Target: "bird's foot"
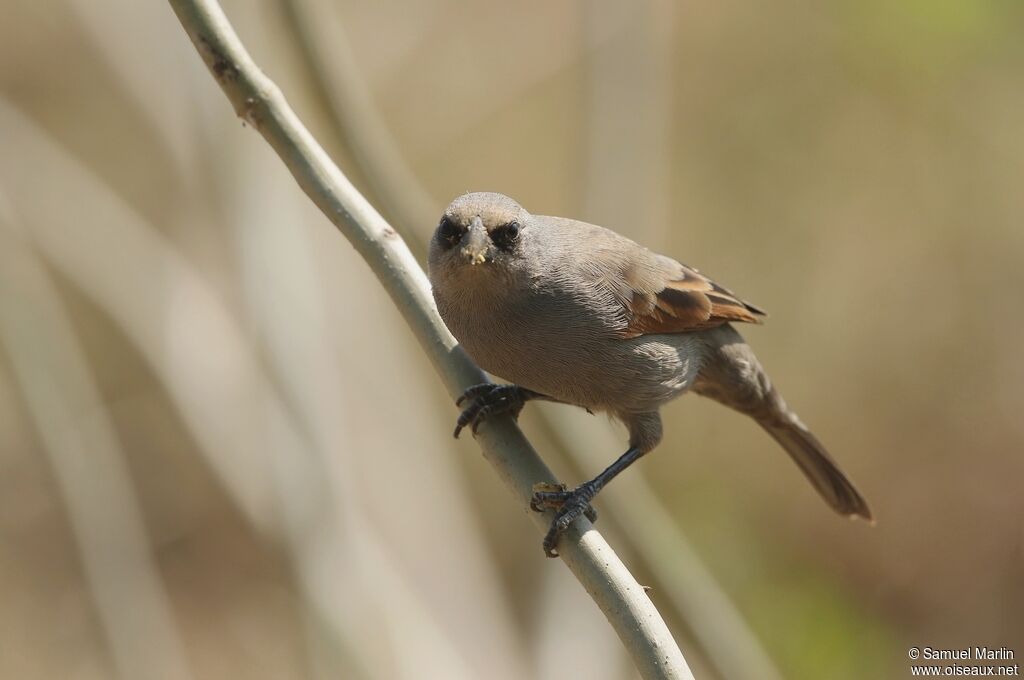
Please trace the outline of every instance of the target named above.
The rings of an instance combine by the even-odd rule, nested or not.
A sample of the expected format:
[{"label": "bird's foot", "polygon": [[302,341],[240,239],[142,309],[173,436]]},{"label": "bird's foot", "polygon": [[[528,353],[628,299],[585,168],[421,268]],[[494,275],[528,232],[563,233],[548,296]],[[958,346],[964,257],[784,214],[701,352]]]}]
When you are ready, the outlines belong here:
[{"label": "bird's foot", "polygon": [[479,425],[491,416],[508,413],[515,419],[523,407],[528,398],[527,391],[516,385],[498,385],[490,383],[484,383],[469,387],[457,400],[456,405],[461,406],[464,402],[468,402],[466,406],[458,418],[453,437],[458,438],[462,430],[468,425],[475,435]]},{"label": "bird's foot", "polygon": [[542,483],[536,484],[530,506],[534,511],[541,512],[550,509],[557,510],[550,528],[543,541],[544,552],[549,557],[557,557],[558,553],[555,549],[560,535],[581,515],[586,516],[592,523],[597,521],[597,513],[590,504],[599,489],[591,482],[587,482],[570,491],[565,485]]}]

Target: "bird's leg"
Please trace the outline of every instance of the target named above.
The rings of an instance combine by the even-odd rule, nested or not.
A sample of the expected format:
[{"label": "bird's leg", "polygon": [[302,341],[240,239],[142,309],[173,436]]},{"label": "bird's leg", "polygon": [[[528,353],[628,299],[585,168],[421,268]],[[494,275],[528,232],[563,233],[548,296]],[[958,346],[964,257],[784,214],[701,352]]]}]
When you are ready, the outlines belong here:
[{"label": "bird's leg", "polygon": [[465,426],[470,426],[473,433],[477,432],[478,426],[491,416],[508,413],[515,419],[527,401],[535,399],[550,399],[549,397],[516,385],[499,385],[491,383],[482,383],[468,388],[457,400],[456,405],[461,406],[464,402],[468,402],[458,418],[454,434],[457,439]]},{"label": "bird's leg", "polygon": [[557,557],[556,545],[560,536],[579,516],[584,515],[592,521],[596,521],[596,514],[589,503],[607,483],[643,455],[648,449],[632,445],[624,454],[593,479],[569,491],[562,485],[539,484],[535,486],[531,507],[535,511],[541,512],[547,509],[557,509],[556,515],[543,542],[544,553],[549,557]]},{"label": "bird's leg", "polygon": [[[573,492],[568,490],[565,484],[542,483],[533,485],[533,496],[529,507],[538,513],[549,509],[556,510],[560,509]],[[592,505],[588,504],[583,513],[592,523],[596,522],[598,515]]]}]

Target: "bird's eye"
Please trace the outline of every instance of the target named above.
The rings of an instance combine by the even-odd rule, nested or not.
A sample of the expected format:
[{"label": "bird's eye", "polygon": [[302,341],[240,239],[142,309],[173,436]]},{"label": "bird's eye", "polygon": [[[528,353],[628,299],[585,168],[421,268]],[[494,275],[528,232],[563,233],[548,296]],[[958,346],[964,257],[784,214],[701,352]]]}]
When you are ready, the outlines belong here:
[{"label": "bird's eye", "polygon": [[512,221],[495,228],[491,230],[490,235],[492,241],[497,248],[508,251],[518,239],[520,230],[520,225],[518,221]]},{"label": "bird's eye", "polygon": [[455,222],[446,216],[441,219],[438,228],[438,234],[442,244],[449,248],[454,247],[462,238],[464,230]]}]

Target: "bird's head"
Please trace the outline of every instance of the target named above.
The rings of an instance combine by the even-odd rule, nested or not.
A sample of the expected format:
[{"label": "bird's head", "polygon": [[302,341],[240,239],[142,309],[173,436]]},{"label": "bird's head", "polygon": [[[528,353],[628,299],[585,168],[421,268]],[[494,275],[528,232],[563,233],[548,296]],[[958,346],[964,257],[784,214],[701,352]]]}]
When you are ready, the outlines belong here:
[{"label": "bird's head", "polygon": [[510,273],[522,255],[523,241],[529,230],[531,215],[511,198],[498,193],[478,192],[465,194],[455,199],[443,213],[430,244],[429,262],[432,281],[437,275],[452,276],[479,276],[501,272]]}]

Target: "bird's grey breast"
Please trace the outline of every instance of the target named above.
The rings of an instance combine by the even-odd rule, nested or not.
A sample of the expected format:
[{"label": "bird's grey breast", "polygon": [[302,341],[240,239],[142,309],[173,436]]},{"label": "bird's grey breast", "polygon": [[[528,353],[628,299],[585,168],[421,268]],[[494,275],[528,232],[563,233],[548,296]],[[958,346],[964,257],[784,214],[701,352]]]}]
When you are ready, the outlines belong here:
[{"label": "bird's grey breast", "polygon": [[595,342],[604,334],[593,310],[571,291],[550,285],[549,281],[533,280],[521,286],[478,286],[467,295],[464,288],[454,291],[437,290],[435,294],[442,317],[456,338],[473,359],[489,373],[536,391],[574,403],[584,403],[578,380],[586,371],[583,365],[588,354],[592,356]]}]

